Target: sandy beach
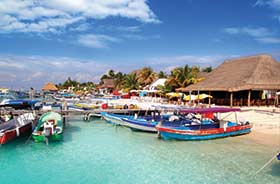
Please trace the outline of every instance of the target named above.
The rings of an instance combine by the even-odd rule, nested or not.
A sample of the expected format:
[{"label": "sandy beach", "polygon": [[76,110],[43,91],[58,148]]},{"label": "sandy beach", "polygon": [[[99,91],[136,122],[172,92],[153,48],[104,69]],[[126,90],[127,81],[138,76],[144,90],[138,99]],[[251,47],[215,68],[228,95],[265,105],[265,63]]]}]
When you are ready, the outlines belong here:
[{"label": "sandy beach", "polygon": [[[263,144],[269,146],[275,147],[280,149],[280,108],[270,107],[249,107],[251,108],[243,107],[241,112],[237,113],[240,120],[244,120],[248,121],[253,124],[252,132],[249,134],[244,136],[245,139],[249,139],[254,141],[259,144]],[[235,117],[232,115],[228,118],[232,119]]]}]

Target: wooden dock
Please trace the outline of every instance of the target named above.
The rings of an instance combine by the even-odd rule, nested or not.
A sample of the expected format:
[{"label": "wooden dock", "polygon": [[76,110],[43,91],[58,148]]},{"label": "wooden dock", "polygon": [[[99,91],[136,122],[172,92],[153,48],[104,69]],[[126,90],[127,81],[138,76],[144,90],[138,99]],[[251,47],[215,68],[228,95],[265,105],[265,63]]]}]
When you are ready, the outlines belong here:
[{"label": "wooden dock", "polygon": [[[146,110],[140,109],[93,109],[91,110],[83,110],[79,111],[75,110],[52,110],[50,111],[56,112],[62,115],[63,118],[70,118],[81,117],[85,120],[89,120],[92,117],[101,117],[100,113],[103,112],[111,113],[124,114],[130,114],[132,115],[136,113],[139,114],[151,114],[151,112],[159,112],[155,110],[149,110],[151,109]],[[5,109],[1,109],[0,112],[0,116],[3,116],[9,114],[15,116],[17,116],[26,113],[32,113],[38,118],[44,113],[49,111],[43,110],[23,110]]]}]

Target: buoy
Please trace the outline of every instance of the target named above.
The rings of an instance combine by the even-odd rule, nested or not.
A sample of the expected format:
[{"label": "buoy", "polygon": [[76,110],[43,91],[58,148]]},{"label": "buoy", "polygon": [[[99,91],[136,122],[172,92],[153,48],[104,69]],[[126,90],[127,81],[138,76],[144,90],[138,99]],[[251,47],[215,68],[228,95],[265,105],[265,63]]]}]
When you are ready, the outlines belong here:
[{"label": "buoy", "polygon": [[107,109],[108,107],[108,105],[109,104],[105,103],[101,105],[102,110],[103,109]]}]

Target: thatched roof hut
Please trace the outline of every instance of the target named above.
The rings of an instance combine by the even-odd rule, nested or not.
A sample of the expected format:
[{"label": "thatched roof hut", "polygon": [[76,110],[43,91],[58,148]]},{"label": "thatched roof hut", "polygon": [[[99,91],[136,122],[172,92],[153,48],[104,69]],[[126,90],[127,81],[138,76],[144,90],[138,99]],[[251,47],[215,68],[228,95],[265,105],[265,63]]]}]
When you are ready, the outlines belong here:
[{"label": "thatched roof hut", "polygon": [[98,87],[100,93],[112,93],[115,87],[114,80],[112,79],[102,79],[102,83],[103,83],[102,85]]},{"label": "thatched roof hut", "polygon": [[[241,99],[246,99],[246,102],[249,107],[252,99],[251,92],[255,90],[254,95],[255,97],[257,95],[257,91],[270,90],[280,90],[280,63],[275,60],[269,55],[262,54],[264,55],[259,55],[239,58],[226,61],[211,72],[206,76],[206,79],[196,84],[191,85],[185,88],[176,89],[178,91],[187,92],[191,91],[220,92],[225,92],[230,95],[230,105],[232,106],[234,100],[233,93],[236,95],[242,96]],[[249,95],[244,98],[244,92],[245,92]]]},{"label": "thatched roof hut", "polygon": [[114,80],[112,79],[103,79],[103,81],[102,79],[103,83],[100,87],[100,88],[104,88],[113,89],[115,87],[114,82]]},{"label": "thatched roof hut", "polygon": [[196,84],[188,86],[189,87],[178,89],[184,92],[192,90],[211,91],[224,91],[233,92],[245,90],[280,90],[280,63],[274,60],[271,56],[267,55],[259,55],[255,56],[244,57],[240,58],[226,61],[207,75],[206,79]]},{"label": "thatched roof hut", "polygon": [[54,83],[49,82],[47,83],[46,83],[42,89],[42,91],[52,91],[53,92],[58,91],[58,90]]}]

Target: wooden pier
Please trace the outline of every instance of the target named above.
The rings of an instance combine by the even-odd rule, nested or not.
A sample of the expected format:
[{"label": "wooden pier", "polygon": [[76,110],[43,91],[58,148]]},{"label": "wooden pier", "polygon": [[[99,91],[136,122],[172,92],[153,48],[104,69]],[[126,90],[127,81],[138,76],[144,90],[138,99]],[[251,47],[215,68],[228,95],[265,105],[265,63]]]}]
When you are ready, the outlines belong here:
[{"label": "wooden pier", "polygon": [[[85,120],[89,120],[92,117],[101,117],[100,113],[103,112],[121,114],[130,114],[132,115],[137,113],[138,114],[149,114],[152,112],[158,112],[157,110],[153,110],[147,109],[149,110],[137,109],[94,109],[90,110],[83,110],[79,111],[75,110],[52,110],[50,111],[56,112],[62,115],[63,118],[70,118],[81,117]],[[1,109],[0,112],[0,116],[3,116],[8,114],[10,115],[17,116],[26,113],[32,113],[36,116],[35,117],[39,119],[39,117],[44,113],[49,111],[43,110],[23,110],[5,109]]]}]

